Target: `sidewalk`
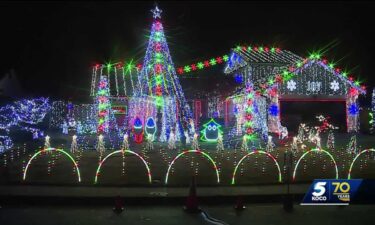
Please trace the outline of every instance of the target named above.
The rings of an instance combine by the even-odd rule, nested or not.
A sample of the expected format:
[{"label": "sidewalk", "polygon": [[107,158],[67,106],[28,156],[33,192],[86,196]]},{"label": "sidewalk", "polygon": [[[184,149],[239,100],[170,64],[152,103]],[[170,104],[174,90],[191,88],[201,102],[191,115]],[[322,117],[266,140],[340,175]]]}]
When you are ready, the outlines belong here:
[{"label": "sidewalk", "polygon": [[[74,197],[91,198],[89,197],[101,198],[117,196],[128,197],[186,197],[189,187],[110,187],[66,186],[46,186],[24,185],[6,185],[0,186],[0,198],[13,196],[42,197]],[[244,195],[248,196],[271,195],[282,195],[286,194],[286,185],[277,184],[279,185],[264,185],[244,186],[212,187],[197,187],[198,196],[203,197],[226,196],[233,196]],[[294,184],[290,186],[290,193],[295,194],[305,194],[310,184]]]}]

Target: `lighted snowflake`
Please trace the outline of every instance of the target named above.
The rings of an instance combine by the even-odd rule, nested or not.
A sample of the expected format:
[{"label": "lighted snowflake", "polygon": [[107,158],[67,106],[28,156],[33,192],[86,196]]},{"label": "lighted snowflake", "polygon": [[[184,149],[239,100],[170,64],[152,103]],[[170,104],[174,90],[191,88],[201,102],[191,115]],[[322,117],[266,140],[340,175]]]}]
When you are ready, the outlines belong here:
[{"label": "lighted snowflake", "polygon": [[330,85],[330,89],[334,91],[340,90],[339,89],[339,83],[335,80],[331,82]]},{"label": "lighted snowflake", "polygon": [[287,89],[291,90],[289,91],[294,91],[296,88],[296,82],[293,80],[289,80],[287,83]]}]

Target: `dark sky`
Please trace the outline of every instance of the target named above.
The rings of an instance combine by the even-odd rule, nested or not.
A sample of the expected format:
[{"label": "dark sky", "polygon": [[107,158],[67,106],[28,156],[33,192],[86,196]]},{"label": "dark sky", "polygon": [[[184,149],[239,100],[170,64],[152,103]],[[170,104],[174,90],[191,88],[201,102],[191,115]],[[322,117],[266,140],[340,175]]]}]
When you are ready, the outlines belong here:
[{"label": "dark sky", "polygon": [[[375,4],[370,3],[346,2],[215,2],[162,2],[157,3],[163,11],[162,18],[169,46],[175,65],[182,65],[228,53],[230,49],[238,44],[265,45],[272,45],[287,49],[302,56],[307,56],[309,52],[331,46],[325,54],[328,59],[339,61],[338,65],[351,71],[354,75],[364,81],[367,86],[374,86],[375,82],[373,66],[374,62],[374,52]],[[91,65],[97,62],[115,61],[133,58],[142,59],[145,51],[152,20],[150,11],[155,2],[85,2],[34,2],[16,2],[0,3],[1,38],[0,47],[1,60],[0,75],[5,74],[9,69],[14,68],[23,87],[29,94],[69,98],[88,98],[91,75]],[[225,75],[217,68],[196,75],[202,79],[190,78],[181,79],[183,84],[187,79],[190,84],[202,84],[201,80],[212,80],[211,84],[220,83]]]}]

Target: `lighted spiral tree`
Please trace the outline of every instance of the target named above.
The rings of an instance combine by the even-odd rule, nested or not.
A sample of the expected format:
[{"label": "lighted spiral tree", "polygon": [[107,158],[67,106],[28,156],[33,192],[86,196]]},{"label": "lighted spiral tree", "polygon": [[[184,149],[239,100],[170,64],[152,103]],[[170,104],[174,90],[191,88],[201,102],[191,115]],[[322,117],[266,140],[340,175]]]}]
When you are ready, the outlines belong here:
[{"label": "lighted spiral tree", "polygon": [[99,86],[97,96],[98,116],[97,134],[107,133],[109,129],[109,116],[110,102],[108,97],[109,95],[108,81],[106,77],[107,76],[102,76],[99,82]]},{"label": "lighted spiral tree", "polygon": [[[157,107],[159,112],[163,115],[160,141],[164,141],[168,140],[169,133],[175,129],[177,123],[182,119],[188,122],[188,119],[191,118],[191,112],[186,100],[178,79],[169,51],[162,24],[160,20],[162,11],[156,6],[154,10],[151,10],[154,18],[151,30],[151,33],[143,65],[139,75],[139,79],[140,87],[136,94],[139,97],[149,97],[153,98]],[[175,130],[175,133],[182,132],[179,130]],[[185,135],[180,133],[176,136]]]}]

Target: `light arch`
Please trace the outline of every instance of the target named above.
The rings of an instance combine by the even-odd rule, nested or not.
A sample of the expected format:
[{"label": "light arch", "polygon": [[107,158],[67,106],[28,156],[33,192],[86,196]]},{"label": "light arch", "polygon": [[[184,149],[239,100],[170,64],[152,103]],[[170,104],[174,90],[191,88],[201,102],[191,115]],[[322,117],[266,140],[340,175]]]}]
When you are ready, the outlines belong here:
[{"label": "light arch", "polygon": [[200,150],[185,150],[176,156],[171,162],[168,167],[168,168],[165,179],[165,184],[168,184],[168,179],[170,171],[171,168],[177,159],[186,154],[190,153],[194,153],[201,154],[209,160],[213,165],[216,173],[217,179],[217,183],[220,183],[220,177],[218,169],[216,164],[214,160],[206,153]]},{"label": "light arch", "polygon": [[59,152],[64,154],[65,155],[71,160],[74,165],[76,169],[78,178],[78,182],[81,182],[81,178],[80,171],[78,165],[74,159],[70,154],[65,151],[61,149],[51,148],[46,148],[48,149],[44,149],[40,150],[33,155],[29,160],[25,168],[23,175],[23,180],[26,180],[27,172],[30,165],[33,159],[37,157],[39,155],[44,152],[51,151]]},{"label": "light arch", "polygon": [[375,149],[366,149],[362,151],[356,155],[356,156],[353,160],[350,166],[348,173],[348,178],[346,179],[351,179],[351,174],[352,168],[358,157],[364,153],[369,152],[375,152]]},{"label": "light arch", "polygon": [[299,159],[296,164],[295,169],[294,167],[293,177],[293,181],[295,180],[296,174],[300,161],[307,155],[313,152],[322,152],[329,156],[334,163],[335,168],[336,172],[336,179],[340,178],[339,177],[338,173],[338,169],[337,164],[333,156],[327,151],[323,149],[315,148],[313,149],[311,149],[303,154]]},{"label": "light arch", "polygon": [[99,162],[98,168],[97,168],[94,182],[96,185],[100,171],[101,168],[104,162],[110,157],[115,154],[120,153],[124,153],[122,154],[128,153],[132,154],[136,156],[142,161],[145,166],[147,170],[147,174],[150,185],[152,183],[152,179],[151,172],[146,160],[141,156],[137,153],[133,151],[129,150],[122,150],[122,149],[113,152],[109,154]]},{"label": "light arch", "polygon": [[278,170],[278,181],[281,182],[282,182],[282,178],[281,171],[280,167],[275,157],[271,154],[267,152],[260,150],[256,150],[249,153],[242,157],[238,163],[237,164],[232,175],[232,179],[231,184],[234,185],[235,183],[235,176],[238,168],[244,159],[254,154],[263,154],[267,156],[273,160]]}]

